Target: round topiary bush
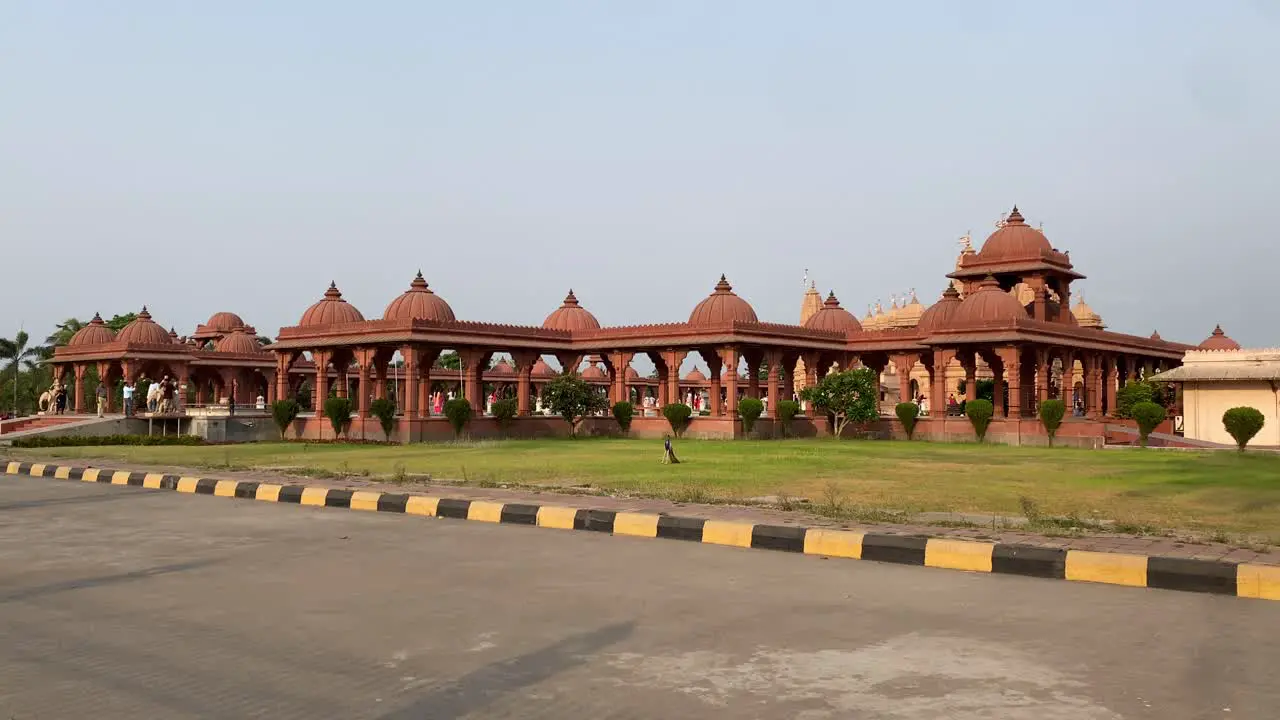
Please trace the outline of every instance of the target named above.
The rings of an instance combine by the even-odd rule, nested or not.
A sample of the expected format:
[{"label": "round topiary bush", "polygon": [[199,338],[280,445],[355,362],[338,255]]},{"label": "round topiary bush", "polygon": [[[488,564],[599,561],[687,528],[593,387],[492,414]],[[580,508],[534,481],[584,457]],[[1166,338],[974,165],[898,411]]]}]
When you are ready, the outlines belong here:
[{"label": "round topiary bush", "polygon": [[390,442],[390,434],[394,429],[396,421],[395,415],[396,411],[396,407],[395,402],[387,398],[378,398],[373,400],[369,407],[369,413],[377,419],[384,433],[384,439]]},{"label": "round topiary bush", "polygon": [[1236,440],[1239,452],[1244,452],[1247,443],[1263,428],[1265,421],[1263,414],[1257,409],[1245,406],[1231,408],[1225,412],[1222,419],[1225,429]]},{"label": "round topiary bush", "polygon": [[919,413],[919,406],[913,402],[900,402],[895,407],[895,413],[902,425],[904,430],[907,434],[908,440],[912,439]]},{"label": "round topiary bush", "polygon": [[1140,445],[1146,448],[1149,434],[1162,422],[1166,419],[1167,413],[1163,407],[1153,402],[1146,401],[1136,403],[1130,408],[1130,412],[1138,427]]},{"label": "round topiary bush", "polygon": [[683,432],[687,428],[692,412],[690,407],[682,403],[673,403],[665,406],[662,410],[663,415],[668,421],[676,437],[681,437]]},{"label": "round topiary bush", "polygon": [[463,429],[472,417],[472,409],[470,404],[466,399],[460,398],[455,398],[447,401],[444,405],[443,410],[454,432],[456,440],[461,434]]},{"label": "round topiary bush", "polygon": [[737,410],[742,422],[744,433],[750,433],[751,432],[757,419],[760,417],[763,412],[764,406],[761,400],[750,397],[746,397],[739,401]]},{"label": "round topiary bush", "polygon": [[621,401],[614,404],[611,410],[613,416],[615,420],[624,434],[628,432],[634,416],[634,408],[633,404],[627,401]]},{"label": "round topiary bush", "polygon": [[976,399],[965,403],[965,414],[969,419],[980,442],[984,440],[991,420],[994,414],[994,406],[990,401],[983,399]]},{"label": "round topiary bush", "polygon": [[1049,399],[1040,404],[1039,415],[1048,436],[1049,445],[1052,446],[1058,429],[1063,421],[1066,409],[1065,403],[1059,399]]},{"label": "round topiary bush", "polygon": [[352,405],[351,400],[345,397],[329,397],[324,404],[324,414],[329,420],[336,436],[342,436],[351,422]]},{"label": "round topiary bush", "polygon": [[285,440],[285,435],[288,428],[294,421],[297,417],[301,409],[299,404],[295,399],[289,398],[277,401],[272,404],[272,417],[279,431],[281,440]]},{"label": "round topiary bush", "polygon": [[800,413],[800,403],[793,400],[779,400],[775,413],[776,419],[784,437],[790,434],[793,418]]}]

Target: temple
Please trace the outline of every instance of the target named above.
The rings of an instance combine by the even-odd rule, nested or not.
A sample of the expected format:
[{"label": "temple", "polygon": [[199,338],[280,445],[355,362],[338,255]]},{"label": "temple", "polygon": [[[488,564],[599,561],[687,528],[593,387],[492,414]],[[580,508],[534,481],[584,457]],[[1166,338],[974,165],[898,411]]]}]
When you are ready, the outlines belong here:
[{"label": "temple", "polygon": [[[1034,409],[1047,398],[1063,398],[1076,410],[1059,435],[1101,441],[1120,384],[1177,366],[1190,345],[1110,331],[1081,298],[1072,308],[1073,283],[1085,277],[1074,268],[1070,255],[1053,247],[1040,229],[1029,226],[1016,206],[976,252],[967,242],[936,301],[926,306],[912,294],[859,320],[831,291],[823,298],[812,283],[806,288],[799,324],[764,322],[723,275],[683,321],[631,326],[603,326],[571,291],[538,327],[458,319],[452,307],[419,275],[372,320],[346,300],[335,282],[270,344],[262,344],[239,316],[221,311],[185,339],[164,330],[145,312],[116,336],[97,318],[54,354],[53,364],[76,380],[75,407],[85,408],[82,378],[90,365],[110,383],[167,373],[188,386],[183,399],[196,406],[232,399],[240,406],[287,397],[306,398],[313,413],[298,420],[302,436],[321,437],[325,429],[317,416],[323,397],[352,396],[355,408],[352,435],[382,437],[368,411],[373,398],[394,397],[399,413],[398,438],[409,442],[451,435],[432,398],[443,392],[466,398],[475,409],[472,434],[487,435],[492,419],[483,416],[492,397],[515,397],[519,410],[517,432],[530,435],[563,433],[560,420],[540,414],[540,387],[562,369],[577,370],[613,401],[630,400],[641,407],[631,432],[658,435],[669,431],[658,410],[665,404],[705,398],[688,432],[699,437],[734,437],[743,435],[736,408],[742,396],[763,399],[767,412],[755,432],[772,433],[771,419],[778,402],[833,371],[865,366],[881,374],[887,411],[898,398],[923,398],[930,411],[916,431],[939,440],[973,438],[968,420],[945,412],[952,401],[976,398],[979,379],[992,380],[996,413],[988,438],[1018,444],[1044,437]],[[797,423],[801,434],[824,432],[826,420],[809,413]],[[646,357],[655,370],[642,377],[631,362]],[[708,371],[680,372],[695,356]]]}]

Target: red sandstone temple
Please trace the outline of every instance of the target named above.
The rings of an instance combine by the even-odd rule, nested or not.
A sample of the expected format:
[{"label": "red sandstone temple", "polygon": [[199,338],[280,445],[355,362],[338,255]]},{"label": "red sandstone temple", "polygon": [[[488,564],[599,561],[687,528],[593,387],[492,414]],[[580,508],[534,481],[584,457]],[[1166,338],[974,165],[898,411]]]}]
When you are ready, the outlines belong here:
[{"label": "red sandstone temple", "polygon": [[[921,388],[933,410],[916,431],[938,439],[973,437],[968,420],[946,415],[948,388],[942,377],[948,367],[962,367],[967,398],[975,397],[979,370],[993,377],[997,416],[988,435],[1013,444],[1044,434],[1032,410],[1044,399],[1060,396],[1083,404],[1084,414],[1065,423],[1059,435],[1101,439],[1118,385],[1178,365],[1188,345],[1083,326],[1070,308],[1072,283],[1085,277],[1075,270],[1068,253],[1054,249],[1041,231],[1028,225],[1016,207],[979,249],[962,253],[943,295],[907,326],[868,329],[832,295],[801,325],[763,322],[723,276],[685,322],[604,328],[572,293],[538,327],[460,320],[420,273],[377,319],[368,319],[332,284],[293,326],[281,328],[275,341],[264,346],[239,316],[219,311],[186,340],[156,324],[146,309],[116,336],[97,318],[54,354],[53,365],[75,380],[75,411],[86,409],[84,379],[90,366],[109,384],[169,374],[186,386],[185,401],[194,408],[232,399],[239,408],[299,395],[305,385],[314,411],[328,395],[352,396],[356,411],[350,435],[382,438],[368,411],[372,398],[394,396],[399,412],[399,438],[405,442],[452,436],[445,419],[433,416],[430,398],[435,392],[460,391],[476,411],[471,433],[484,435],[497,429],[484,415],[488,386],[499,394],[513,391],[520,411],[515,433],[532,436],[565,432],[561,420],[536,414],[541,385],[556,375],[547,358],[601,386],[611,401],[630,400],[655,408],[634,421],[632,434],[659,435],[669,430],[657,407],[684,400],[691,389],[706,390],[709,414],[696,416],[688,432],[699,437],[735,437],[743,434],[735,413],[741,396],[766,399],[766,413],[756,432],[772,433],[771,415],[779,400],[792,397],[794,385],[815,383],[827,372],[861,366],[897,377],[899,398],[913,397],[912,375],[926,379]],[[303,415],[297,422],[301,436],[320,437],[326,432],[323,418]],[[823,417],[798,418],[800,434],[823,431]],[[708,369],[680,376],[681,366],[696,352]],[[641,377],[631,362],[643,354],[656,369],[651,377]],[[437,363],[445,351],[455,352],[461,368],[448,370]],[[614,421],[600,417],[600,431]]]}]

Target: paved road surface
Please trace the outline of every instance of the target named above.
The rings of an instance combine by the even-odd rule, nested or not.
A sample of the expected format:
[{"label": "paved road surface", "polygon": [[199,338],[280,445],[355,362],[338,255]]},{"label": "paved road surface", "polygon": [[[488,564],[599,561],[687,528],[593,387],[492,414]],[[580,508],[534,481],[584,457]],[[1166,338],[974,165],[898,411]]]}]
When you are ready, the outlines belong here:
[{"label": "paved road surface", "polygon": [[1276,718],[1280,704],[1280,603],[814,558],[685,543],[290,506],[42,479],[0,479],[0,719],[67,718],[367,718],[385,720],[428,718],[904,718],[1078,720],[1129,718]]}]

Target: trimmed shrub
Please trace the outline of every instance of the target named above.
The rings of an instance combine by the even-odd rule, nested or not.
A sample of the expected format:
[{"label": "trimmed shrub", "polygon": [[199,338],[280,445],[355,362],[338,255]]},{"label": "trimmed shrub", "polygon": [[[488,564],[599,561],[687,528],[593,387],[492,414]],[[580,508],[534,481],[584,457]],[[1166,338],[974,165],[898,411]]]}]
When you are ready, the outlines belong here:
[{"label": "trimmed shrub", "polygon": [[895,412],[905,431],[909,440],[912,439],[919,412],[919,406],[913,402],[900,402],[895,407]]},{"label": "trimmed shrub", "polygon": [[490,409],[504,437],[508,432],[512,423],[518,412],[518,402],[514,399],[503,399],[493,402]]},{"label": "trimmed shrub", "polygon": [[1137,423],[1141,447],[1146,447],[1149,434],[1162,422],[1166,419],[1167,413],[1163,407],[1153,402],[1146,401],[1134,404],[1130,410],[1133,418]]},{"label": "trimmed shrub", "polygon": [[272,414],[273,420],[279,430],[281,441],[285,439],[286,432],[289,427],[297,417],[301,409],[298,401],[291,399],[278,400],[272,404]]},{"label": "trimmed shrub", "polygon": [[465,398],[455,398],[447,401],[444,405],[443,410],[454,432],[456,440],[461,434],[463,429],[472,417],[472,409],[470,404]]},{"label": "trimmed shrub", "polygon": [[994,406],[990,401],[983,399],[976,399],[966,403],[965,412],[973,427],[979,441],[983,441],[994,413]]},{"label": "trimmed shrub", "polygon": [[775,415],[776,419],[782,430],[784,437],[788,436],[791,431],[792,422],[795,416],[799,414],[801,408],[799,402],[792,400],[780,400],[777,404]]},{"label": "trimmed shrub", "polygon": [[396,422],[396,406],[393,400],[385,398],[379,398],[372,401],[369,410],[370,414],[377,419],[384,433],[384,439],[389,442],[390,440],[390,433],[394,430]]},{"label": "trimmed shrub", "polygon": [[1235,440],[1240,452],[1244,452],[1247,443],[1263,428],[1265,421],[1263,414],[1257,409],[1245,406],[1231,408],[1225,412],[1222,419],[1225,428]]},{"label": "trimmed shrub", "polygon": [[324,414],[329,420],[336,436],[343,436],[351,421],[352,405],[350,398],[340,397],[329,397],[324,404]]},{"label": "trimmed shrub", "polygon": [[746,397],[739,401],[737,410],[742,422],[744,432],[749,433],[751,432],[757,419],[760,417],[763,412],[764,406],[762,401],[756,398]]},{"label": "trimmed shrub", "polygon": [[632,403],[625,401],[620,401],[612,406],[611,412],[613,417],[618,424],[623,433],[628,433],[634,414],[634,407]]},{"label": "trimmed shrub", "polygon": [[681,437],[688,425],[692,414],[692,410],[689,406],[682,403],[673,403],[665,406],[662,410],[663,415],[668,421],[673,431],[677,438]]},{"label": "trimmed shrub", "polygon": [[88,446],[196,446],[206,444],[202,437],[191,435],[107,435],[105,436],[75,436],[49,437],[37,436],[13,441],[12,446],[18,448],[46,448]]},{"label": "trimmed shrub", "polygon": [[609,409],[608,399],[576,373],[565,372],[552,379],[542,388],[543,405],[565,420],[569,425],[572,437],[576,437],[577,430],[583,419],[592,414]]},{"label": "trimmed shrub", "polygon": [[1039,416],[1048,436],[1049,445],[1052,446],[1058,429],[1063,421],[1066,409],[1065,403],[1059,399],[1051,399],[1040,403]]}]

